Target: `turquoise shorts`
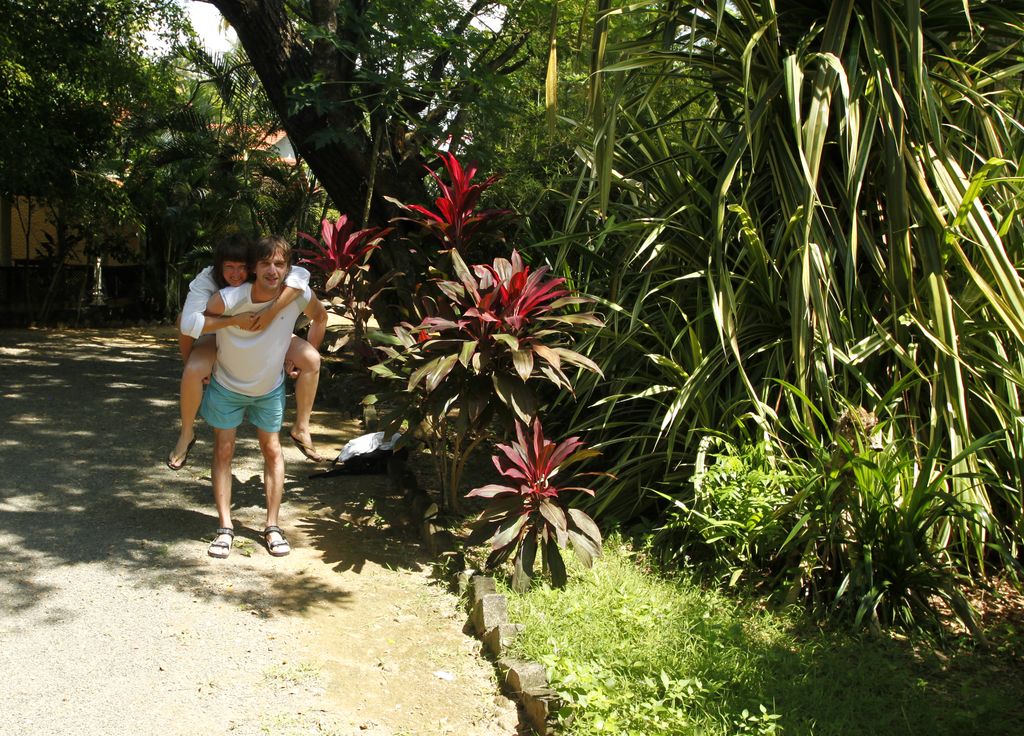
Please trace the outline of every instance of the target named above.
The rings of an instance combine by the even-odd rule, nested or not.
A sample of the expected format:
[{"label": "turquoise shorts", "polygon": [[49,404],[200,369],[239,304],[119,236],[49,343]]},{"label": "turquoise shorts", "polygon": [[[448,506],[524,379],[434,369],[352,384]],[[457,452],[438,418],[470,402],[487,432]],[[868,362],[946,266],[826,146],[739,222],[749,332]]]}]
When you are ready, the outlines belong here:
[{"label": "turquoise shorts", "polygon": [[247,415],[251,424],[261,430],[272,433],[280,432],[283,421],[285,402],[285,389],[283,380],[279,386],[265,395],[253,397],[228,390],[212,378],[204,393],[200,409],[200,413],[207,423],[216,429],[234,429],[241,425]]}]

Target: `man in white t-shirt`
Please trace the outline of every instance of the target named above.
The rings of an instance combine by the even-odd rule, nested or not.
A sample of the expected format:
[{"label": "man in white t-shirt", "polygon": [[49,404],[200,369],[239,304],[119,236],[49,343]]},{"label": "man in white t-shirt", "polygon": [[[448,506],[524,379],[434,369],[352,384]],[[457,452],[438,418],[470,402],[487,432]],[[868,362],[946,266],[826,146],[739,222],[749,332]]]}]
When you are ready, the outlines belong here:
[{"label": "man in white t-shirt", "polygon": [[[267,508],[264,538],[271,556],[284,556],[291,550],[277,521],[283,493],[284,464],[279,435],[284,413],[284,358],[289,346],[296,319],[304,312],[311,320],[307,341],[318,349],[326,332],[327,312],[307,286],[303,294],[281,310],[271,324],[261,331],[255,332],[232,326],[217,331],[217,356],[210,384],[203,397],[200,413],[215,432],[212,474],[213,493],[220,525],[208,551],[210,556],[221,558],[228,557],[234,535],[231,514],[232,463],[237,428],[247,416],[256,427],[259,443],[264,459],[264,480]],[[211,316],[229,316],[260,309],[279,295],[290,267],[291,249],[289,243],[279,236],[267,236],[258,241],[255,248],[255,282],[220,290],[210,300],[206,313]]]},{"label": "man in white t-shirt", "polygon": [[[236,233],[218,242],[214,250],[214,265],[203,269],[190,284],[179,320],[179,347],[184,363],[180,384],[179,402],[180,428],[176,444],[166,459],[167,466],[176,472],[184,467],[197,438],[194,425],[202,399],[204,385],[209,382],[216,356],[216,330],[233,323],[251,330],[260,330],[277,316],[278,311],[303,293],[310,280],[310,271],[295,265],[289,271],[280,297],[263,310],[229,317],[210,317],[205,314],[210,298],[221,288],[240,285],[249,279],[252,242],[249,238]],[[295,380],[295,418],[290,431],[293,442],[307,458],[317,463],[325,461],[315,448],[309,426],[310,418],[319,380],[320,353],[296,335],[292,340],[286,359],[286,370]]]}]

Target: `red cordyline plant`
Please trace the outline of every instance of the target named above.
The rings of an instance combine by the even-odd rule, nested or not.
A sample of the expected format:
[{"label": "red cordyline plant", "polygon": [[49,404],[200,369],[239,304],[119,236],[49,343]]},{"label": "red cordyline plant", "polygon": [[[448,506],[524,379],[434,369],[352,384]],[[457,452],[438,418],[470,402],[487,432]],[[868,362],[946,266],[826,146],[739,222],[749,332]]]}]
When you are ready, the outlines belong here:
[{"label": "red cordyline plant", "polygon": [[374,227],[353,231],[354,225],[344,213],[333,223],[326,218],[322,220],[321,235],[322,243],[307,233],[299,232],[298,236],[312,243],[316,250],[299,249],[300,263],[306,263],[330,276],[325,285],[325,291],[330,291],[344,279],[353,277],[358,270],[368,270],[368,260],[373,251],[380,247],[384,236],[391,232],[392,228]]},{"label": "red cordyline plant", "polygon": [[475,521],[476,531],[493,531],[490,539],[491,551],[485,566],[492,568],[514,557],[512,585],[517,592],[525,592],[532,582],[537,551],[542,553],[542,572],[547,569],[555,586],[562,587],[566,581],[566,572],[559,550],[570,543],[579,560],[589,568],[601,552],[601,534],[593,520],[583,511],[568,506],[563,493],[573,491],[594,495],[593,489],[571,484],[571,478],[560,484],[554,478],[568,466],[599,454],[596,450],[583,449],[583,444],[577,436],[558,443],[545,439],[539,418],[528,428],[516,422],[516,442],[496,445],[501,454],[491,458],[501,475],[513,481],[512,485],[491,484],[473,489],[466,496],[490,499],[490,505]]},{"label": "red cordyline plant", "polygon": [[[481,440],[493,436],[497,421],[510,430],[515,420],[529,424],[537,414],[536,379],[545,380],[571,392],[570,367],[601,373],[592,360],[566,346],[574,340],[570,333],[586,326],[604,326],[596,314],[575,308],[592,300],[570,293],[563,278],[550,278],[547,267],[531,268],[516,251],[508,258],[495,258],[492,263],[468,266],[462,256],[498,219],[512,212],[504,210],[476,210],[481,194],[498,179],[494,176],[474,185],[475,167],[463,168],[453,154],[440,153],[450,184],[431,171],[442,195],[436,199],[437,212],[424,207],[394,202],[440,244],[440,251],[448,254],[449,274],[421,285],[412,305],[421,321],[397,326],[392,344],[379,347],[388,358],[370,370],[403,381],[405,390],[396,418],[423,427],[440,475],[443,506],[457,513],[459,504],[459,482],[467,460]],[[437,274],[439,264],[435,258],[431,271]]]},{"label": "red cordyline plant", "polygon": [[[467,267],[457,252],[451,255],[459,280],[440,280],[437,284],[449,301],[440,307],[450,314],[426,317],[415,329],[428,336],[421,346],[427,354],[442,352],[447,354],[430,360],[410,377],[409,388],[415,388],[420,380],[427,377],[435,385],[458,365],[477,374],[489,371],[498,376],[506,371],[506,380],[516,376],[524,383],[538,373],[557,386],[572,390],[571,384],[563,370],[563,362],[601,374],[600,368],[588,358],[572,350],[555,345],[560,335],[559,325],[603,326],[602,320],[592,312],[561,312],[562,307],[590,303],[589,299],[571,294],[564,286],[565,278],[547,278],[548,266],[533,269],[525,264],[517,251],[513,251],[511,260],[497,257],[492,263]],[[515,403],[506,400],[508,393],[496,385],[499,397],[524,421],[530,421],[533,411],[519,411]]]},{"label": "red cordyline plant", "polygon": [[457,511],[459,482],[469,454],[485,437],[495,416],[509,429],[515,420],[529,424],[537,414],[538,402],[534,385],[539,378],[572,392],[572,384],[565,370],[573,366],[601,374],[600,368],[589,358],[565,346],[570,340],[569,332],[582,326],[603,326],[603,322],[592,312],[566,312],[563,308],[590,302],[565,290],[563,278],[547,278],[548,268],[531,269],[515,251],[511,259],[497,258],[491,264],[468,267],[455,250],[450,255],[460,280],[437,282],[441,294],[434,306],[435,312],[416,325],[405,323],[395,329],[401,349],[383,348],[392,360],[371,369],[380,374],[406,380],[407,414],[420,414],[432,428],[433,456],[438,459],[445,505]]},{"label": "red cordyline plant", "polygon": [[477,172],[477,167],[471,165],[464,168],[452,153],[439,151],[438,155],[447,173],[450,185],[445,183],[435,171],[427,167],[428,172],[438,185],[441,193],[435,200],[436,211],[420,205],[402,203],[392,198],[388,199],[402,209],[419,216],[408,219],[423,227],[436,237],[444,249],[465,250],[466,245],[479,236],[481,228],[500,218],[513,214],[508,210],[494,209],[476,210],[481,194],[498,180],[499,176],[492,176],[476,184],[471,183]]},{"label": "red cordyline plant", "polygon": [[361,342],[373,298],[379,293],[380,289],[369,287],[364,278],[369,269],[369,260],[374,251],[380,247],[383,239],[393,229],[376,227],[354,230],[354,225],[346,215],[341,215],[334,223],[327,219],[322,219],[321,242],[305,232],[299,232],[298,236],[312,243],[315,249],[298,249],[299,262],[310,266],[326,275],[324,290],[328,293],[337,288],[339,295],[332,300],[332,304],[339,313],[352,319],[356,340]]}]

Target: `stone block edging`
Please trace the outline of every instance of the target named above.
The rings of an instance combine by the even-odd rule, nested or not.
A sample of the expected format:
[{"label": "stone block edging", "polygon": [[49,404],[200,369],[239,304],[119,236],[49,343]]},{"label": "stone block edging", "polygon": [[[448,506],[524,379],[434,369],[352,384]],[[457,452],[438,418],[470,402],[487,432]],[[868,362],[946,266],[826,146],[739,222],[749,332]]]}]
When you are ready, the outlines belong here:
[{"label": "stone block edging", "polygon": [[554,733],[555,714],[561,705],[556,693],[550,689],[544,666],[536,662],[505,657],[505,652],[524,629],[524,625],[509,622],[506,596],[496,592],[494,579],[466,569],[455,577],[459,592],[467,595],[469,614],[467,628],[474,632],[485,648],[495,659],[495,665],[500,675],[502,690],[509,696],[520,702],[525,723],[541,736]]},{"label": "stone block edging", "polygon": [[[470,614],[466,629],[473,631],[484,647],[495,658],[504,693],[521,704],[521,720],[540,736],[554,733],[555,714],[561,705],[556,693],[550,689],[544,667],[539,663],[502,657],[523,629],[523,625],[509,622],[506,596],[496,592],[495,579],[467,569],[455,574],[455,586],[461,594],[467,594]],[[386,463],[390,489],[402,493],[408,510],[408,524],[417,529],[430,555],[436,558],[455,553],[450,562],[457,560],[460,567],[465,565],[465,557],[456,551],[459,546],[451,533],[434,523],[438,510],[428,493],[419,487],[414,475],[400,456],[394,456]],[[367,431],[371,431],[371,418],[375,427],[375,411],[372,417],[364,415]]]}]

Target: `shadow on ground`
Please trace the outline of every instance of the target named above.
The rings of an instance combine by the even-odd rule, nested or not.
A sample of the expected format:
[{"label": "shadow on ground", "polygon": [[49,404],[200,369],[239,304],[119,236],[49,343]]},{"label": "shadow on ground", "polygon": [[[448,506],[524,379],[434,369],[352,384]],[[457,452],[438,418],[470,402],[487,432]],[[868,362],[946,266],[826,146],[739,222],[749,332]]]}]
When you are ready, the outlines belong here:
[{"label": "shadow on ground", "polygon": [[[97,563],[117,567],[139,585],[176,586],[198,595],[218,595],[249,606],[253,589],[272,588],[279,578],[273,569],[246,571],[257,578],[234,591],[203,585],[204,577],[218,573],[201,554],[217,523],[209,498],[209,434],[204,427],[187,470],[175,474],[164,466],[164,456],[174,439],[177,425],[177,388],[180,366],[172,331],[102,330],[60,332],[0,330],[0,423],[5,429],[0,441],[0,540],[6,551],[0,573],[5,609],[25,611],[44,598],[48,587],[38,582],[40,569]],[[417,569],[429,563],[426,554],[404,530],[397,510],[402,499],[390,495],[380,477],[349,477],[308,480],[309,465],[288,464],[285,514],[292,504],[299,512],[293,522],[336,571],[360,572],[366,563]],[[249,459],[236,465],[233,507],[262,509],[263,490],[255,438],[240,432],[238,457]],[[301,610],[322,602],[343,602],[346,594],[338,588],[327,588],[313,579],[290,576],[287,586],[277,586],[273,605]],[[238,524],[238,537],[261,546],[260,529]]]}]

